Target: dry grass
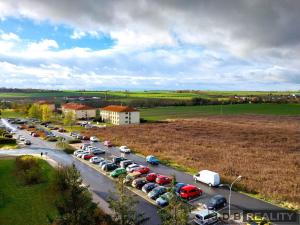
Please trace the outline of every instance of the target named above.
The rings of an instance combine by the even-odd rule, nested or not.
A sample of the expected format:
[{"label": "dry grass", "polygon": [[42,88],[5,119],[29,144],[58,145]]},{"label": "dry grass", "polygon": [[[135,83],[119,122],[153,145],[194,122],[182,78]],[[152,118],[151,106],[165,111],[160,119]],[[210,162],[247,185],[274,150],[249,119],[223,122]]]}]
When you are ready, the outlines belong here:
[{"label": "dry grass", "polygon": [[249,116],[212,116],[191,120],[183,120],[173,121],[166,123],[158,123],[112,127],[87,131],[88,135],[97,133],[100,138],[105,138],[117,144],[122,144],[127,145],[144,155],[153,154],[163,159],[174,162],[180,165],[188,165],[188,167],[196,170],[209,169],[220,173],[224,181],[228,181],[233,179],[238,173],[245,178],[241,181],[241,188],[250,193],[258,193],[264,197],[292,203],[300,208],[300,117]]}]

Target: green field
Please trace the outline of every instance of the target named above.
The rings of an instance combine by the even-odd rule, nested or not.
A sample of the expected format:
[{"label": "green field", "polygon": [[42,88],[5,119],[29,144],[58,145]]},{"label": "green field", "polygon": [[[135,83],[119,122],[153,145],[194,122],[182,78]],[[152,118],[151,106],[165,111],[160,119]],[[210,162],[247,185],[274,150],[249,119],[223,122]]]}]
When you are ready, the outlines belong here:
[{"label": "green field", "polygon": [[249,96],[253,95],[258,96],[273,94],[271,95],[287,95],[293,93],[299,93],[299,91],[274,92],[250,91],[201,91],[193,92],[185,91],[187,92],[165,91],[103,91],[74,91],[71,90],[67,91],[63,91],[41,92],[19,93],[9,92],[0,92],[0,98],[34,98],[38,97],[42,98],[59,97],[85,96],[86,97],[100,97],[104,98],[106,95],[108,99],[139,99],[143,98],[154,99],[168,99],[187,100],[191,99],[195,97],[207,98],[208,99],[227,98],[230,96],[238,95],[241,96]]},{"label": "green field", "polygon": [[152,121],[176,118],[192,118],[201,116],[206,115],[231,115],[252,114],[275,115],[300,115],[300,104],[239,104],[235,105],[215,105],[193,106],[181,106],[161,107],[153,108],[141,109],[141,118]]},{"label": "green field", "polygon": [[54,203],[53,195],[49,194],[50,184],[54,177],[54,169],[49,164],[42,160],[41,161],[43,172],[46,176],[47,180],[40,184],[29,186],[23,186],[19,181],[14,174],[15,163],[15,159],[0,159],[0,224],[7,225],[43,225],[50,224],[47,218],[47,214],[53,218],[57,213]]},{"label": "green field", "polygon": [[23,114],[12,109],[3,109],[5,110],[1,110],[1,114],[0,117],[11,118],[17,118],[24,117],[24,114]]}]

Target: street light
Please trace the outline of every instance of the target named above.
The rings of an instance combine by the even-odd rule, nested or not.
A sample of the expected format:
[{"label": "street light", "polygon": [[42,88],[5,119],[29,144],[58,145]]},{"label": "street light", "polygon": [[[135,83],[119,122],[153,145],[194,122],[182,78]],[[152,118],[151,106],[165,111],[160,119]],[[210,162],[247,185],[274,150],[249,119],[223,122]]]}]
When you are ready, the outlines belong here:
[{"label": "street light", "polygon": [[225,186],[229,187],[230,191],[229,196],[229,206],[228,204],[229,210],[229,218],[231,214],[231,198],[232,188],[234,184],[235,183],[241,180],[242,176],[240,175],[231,183],[230,187],[228,184],[222,184],[219,186],[223,187],[221,186]]}]

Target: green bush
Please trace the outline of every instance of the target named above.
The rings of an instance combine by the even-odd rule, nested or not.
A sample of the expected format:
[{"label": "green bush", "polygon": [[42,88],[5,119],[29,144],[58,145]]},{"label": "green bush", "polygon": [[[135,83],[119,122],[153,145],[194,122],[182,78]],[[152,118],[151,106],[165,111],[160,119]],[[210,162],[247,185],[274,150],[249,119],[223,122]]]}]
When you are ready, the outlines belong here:
[{"label": "green bush", "polygon": [[38,159],[35,157],[28,155],[23,155],[25,156],[20,156],[16,158],[16,173],[22,180],[26,185],[29,185],[41,183],[43,180],[43,175],[41,167],[39,163],[39,159]]},{"label": "green bush", "polygon": [[50,137],[45,139],[50,142],[54,142],[58,141],[58,138],[56,137]]},{"label": "green bush", "polygon": [[16,139],[9,138],[5,137],[0,137],[0,144],[16,144]]},{"label": "green bush", "polygon": [[76,149],[69,145],[68,145],[62,150],[66,153],[69,154],[73,154]]},{"label": "green bush", "polygon": [[83,142],[79,139],[72,139],[74,140],[69,140],[68,143],[71,144],[81,143]]},{"label": "green bush", "polygon": [[11,134],[4,134],[3,136],[6,138],[12,138],[14,136]]}]

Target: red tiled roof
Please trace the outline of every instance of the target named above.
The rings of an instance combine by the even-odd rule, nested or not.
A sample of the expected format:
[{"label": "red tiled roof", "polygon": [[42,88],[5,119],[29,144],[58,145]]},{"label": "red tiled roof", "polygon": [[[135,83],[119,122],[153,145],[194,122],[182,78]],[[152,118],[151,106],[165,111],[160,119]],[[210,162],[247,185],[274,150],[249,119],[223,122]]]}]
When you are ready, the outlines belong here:
[{"label": "red tiled roof", "polygon": [[107,106],[100,109],[102,110],[117,112],[136,112],[139,110],[132,108],[131,108],[127,106],[111,105]]},{"label": "red tiled roof", "polygon": [[53,102],[41,100],[41,101],[34,102],[36,103],[34,104],[44,105],[48,104],[46,105],[55,104]]},{"label": "red tiled roof", "polygon": [[93,109],[92,107],[85,105],[74,103],[69,103],[62,105],[62,108],[66,109],[79,110],[88,110]]}]

